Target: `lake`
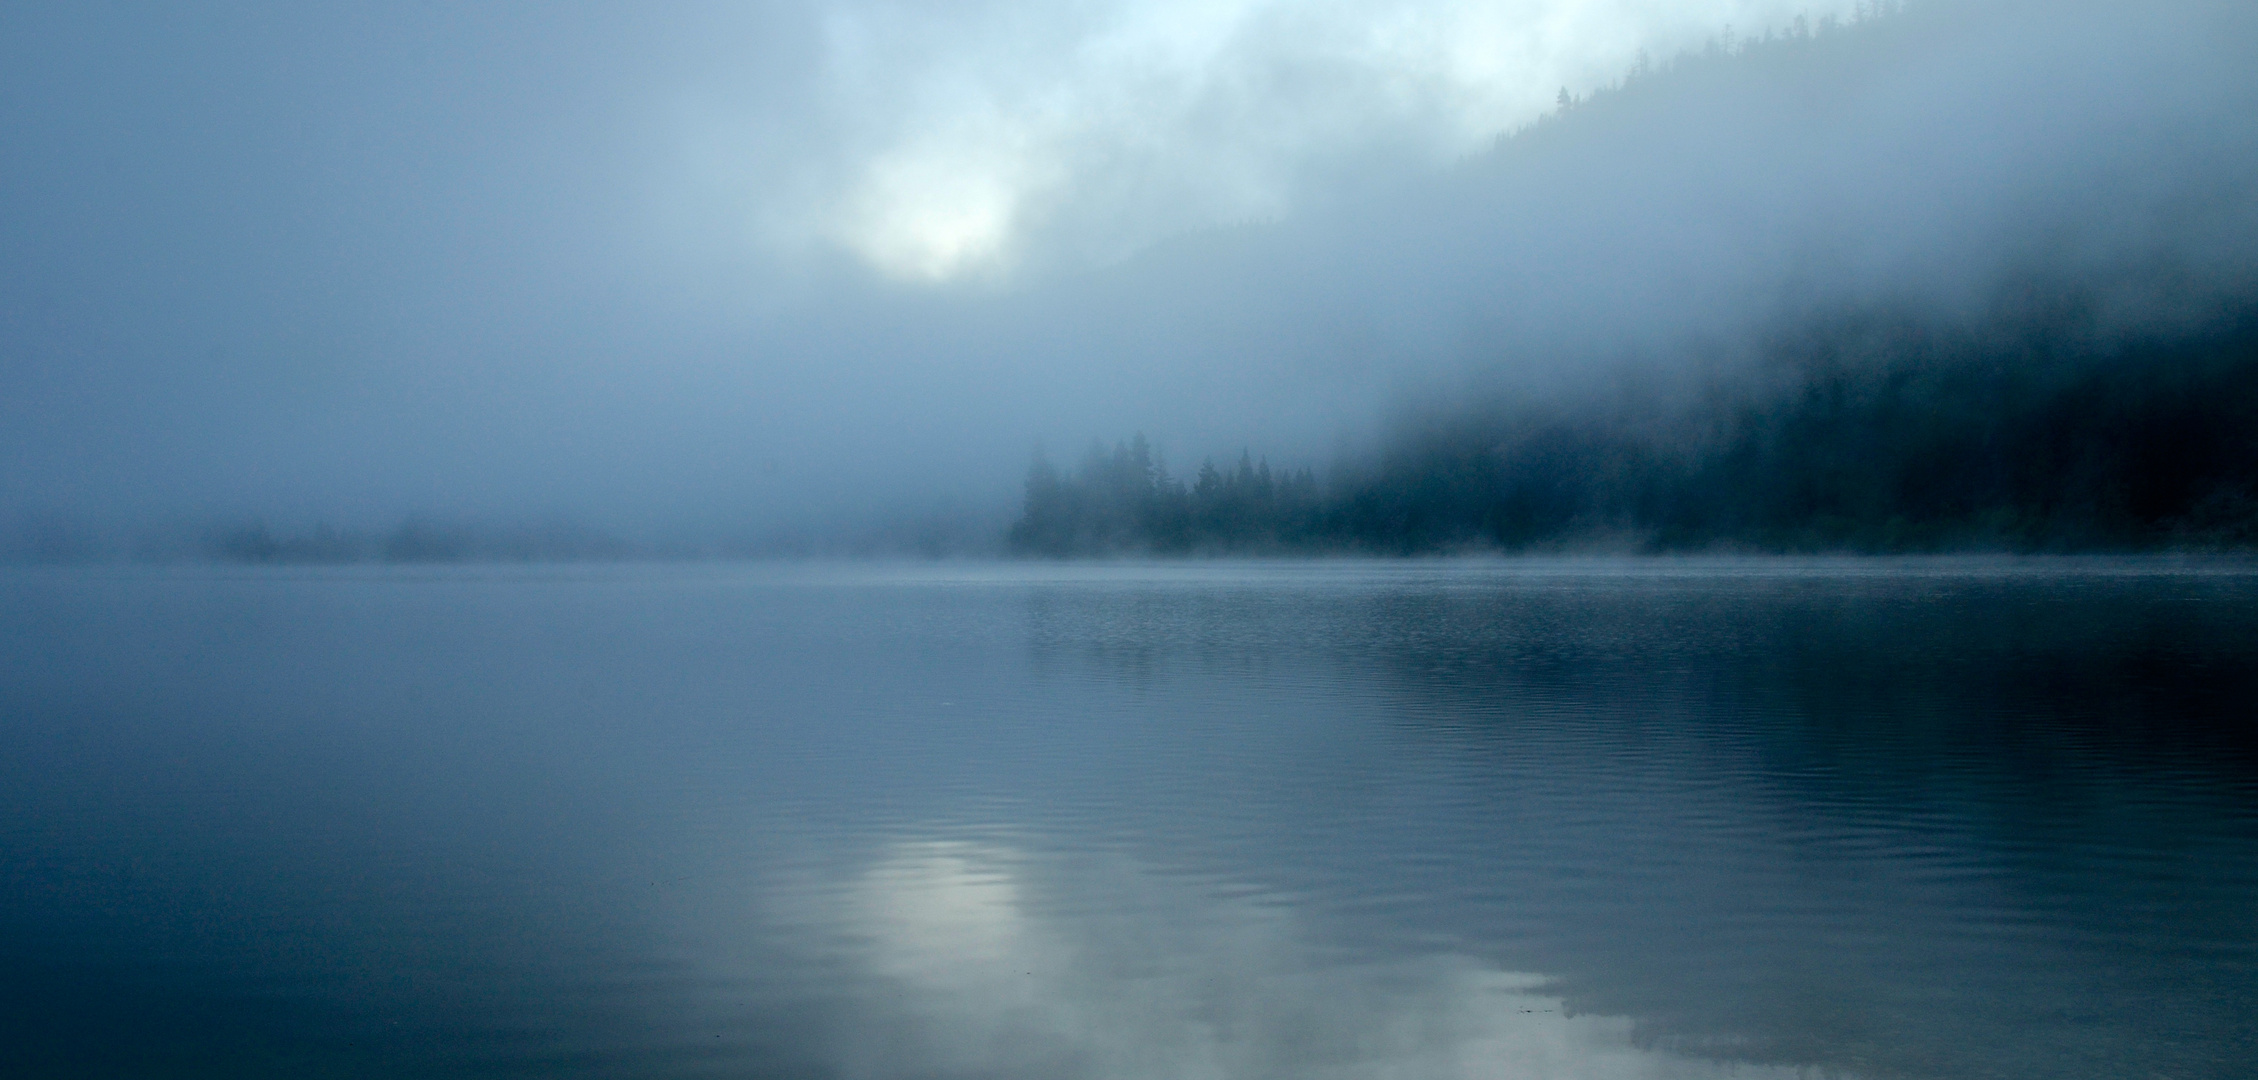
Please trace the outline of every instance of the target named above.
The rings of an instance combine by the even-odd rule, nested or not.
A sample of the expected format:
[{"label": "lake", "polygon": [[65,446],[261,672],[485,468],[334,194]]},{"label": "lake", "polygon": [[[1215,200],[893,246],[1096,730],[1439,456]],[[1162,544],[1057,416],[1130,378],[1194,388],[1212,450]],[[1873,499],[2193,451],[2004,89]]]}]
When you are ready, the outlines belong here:
[{"label": "lake", "polygon": [[0,569],[0,1072],[10,1076],[443,1077],[2245,1077],[2258,1048],[2258,570],[2239,562],[1971,558],[265,568],[108,567]]}]

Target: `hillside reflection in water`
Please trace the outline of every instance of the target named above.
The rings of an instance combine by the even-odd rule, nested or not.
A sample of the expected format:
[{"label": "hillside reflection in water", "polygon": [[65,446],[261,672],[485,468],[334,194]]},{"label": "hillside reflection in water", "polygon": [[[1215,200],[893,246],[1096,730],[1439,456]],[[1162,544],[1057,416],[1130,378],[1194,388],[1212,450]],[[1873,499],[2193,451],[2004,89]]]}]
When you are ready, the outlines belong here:
[{"label": "hillside reflection in water", "polygon": [[0,780],[10,887],[0,899],[9,1050],[29,1071],[508,1075],[1619,1077],[1813,1070],[1872,1076],[2233,1076],[2254,1050],[2245,1020],[2258,992],[2258,574],[2150,561],[1769,561],[646,568],[423,572],[20,571],[0,580]]}]

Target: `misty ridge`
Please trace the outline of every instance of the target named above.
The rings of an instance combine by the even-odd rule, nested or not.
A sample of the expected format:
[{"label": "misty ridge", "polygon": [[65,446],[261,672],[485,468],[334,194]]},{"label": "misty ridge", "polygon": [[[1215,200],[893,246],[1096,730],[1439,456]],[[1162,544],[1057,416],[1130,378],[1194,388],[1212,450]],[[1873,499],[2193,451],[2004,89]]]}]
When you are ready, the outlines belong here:
[{"label": "misty ridge", "polygon": [[[2129,5],[1937,0],[1723,31],[1699,49],[1638,59],[1606,86],[1562,86],[1552,111],[1439,170],[1387,137],[1293,160],[1294,196],[1274,216],[1214,227],[1164,227],[1126,258],[1077,263],[1083,241],[1123,233],[1102,146],[1064,175],[1107,178],[1043,196],[1013,218],[1018,275],[908,284],[841,259],[791,271],[695,261],[612,272],[618,252],[590,239],[608,208],[559,187],[556,218],[481,216],[467,194],[426,222],[407,213],[441,201],[306,182],[299,213],[317,222],[355,190],[413,227],[330,223],[365,297],[280,258],[171,283],[156,271],[249,245],[224,231],[112,254],[116,275],[61,209],[38,251],[86,248],[74,264],[25,256],[0,303],[20,392],[0,404],[0,554],[18,560],[148,559],[296,563],[876,555],[1408,554],[1463,551],[1841,551],[2246,549],[2258,541],[2258,72],[2258,8],[2211,0]],[[530,166],[408,126],[393,133],[465,176]],[[1327,69],[1222,69],[1218,84],[1270,86],[1274,110]],[[345,358],[227,345],[229,320]],[[290,237],[266,241],[304,263],[331,255]],[[1065,450],[1027,468],[1030,444]],[[508,242],[536,225],[544,246]]]},{"label": "misty ridge", "polygon": [[1070,472],[1039,459],[1028,474],[1023,512],[1008,537],[1013,550],[1032,554],[1341,552],[1401,554],[1479,550],[2086,551],[2247,548],[2258,543],[2258,308],[2223,314],[2215,327],[2169,334],[2096,333],[2089,301],[2039,288],[2037,311],[2008,304],[1974,324],[1940,326],[1894,310],[1850,310],[1783,331],[1764,343],[1764,385],[1724,384],[1694,401],[1658,402],[1635,395],[1575,400],[1507,396],[1403,425],[1375,461],[1338,463],[1322,486],[1308,467],[1277,471],[1243,453],[1234,468],[1204,461],[1189,481],[1173,478],[1142,435],[1110,451],[1094,446]]},{"label": "misty ridge", "polygon": [[[1328,469],[1278,468],[1249,451],[1177,477],[1142,434],[1063,467],[1038,454],[1008,544],[1027,554],[1333,553],[1406,554],[1464,551],[2101,551],[2246,549],[2258,542],[2258,208],[2250,123],[2109,131],[2124,143],[2055,164],[2071,166],[1962,216],[1966,237],[1842,242],[1940,226],[1890,202],[1905,190],[1860,174],[1923,145],[1884,138],[1862,148],[1857,127],[1826,130],[1839,105],[1976,45],[2003,57],[2024,32],[2045,45],[2035,9],[1863,6],[1852,22],[1796,20],[1782,32],[1719,40],[1582,97],[1562,88],[1557,110],[1466,166],[1439,193],[1456,211],[1433,215],[1488,240],[1518,240],[1562,258],[1559,276],[1602,297],[1571,296],[1553,282],[1523,282],[1561,303],[1500,320],[1492,347],[1515,360],[1401,410],[1371,450],[1337,456]],[[1562,237],[1630,248],[1620,219],[1648,211],[1577,204],[1571,190],[1670,206],[1673,177],[1775,191],[1778,204],[1745,203],[1744,231],[1794,253],[1737,325],[1727,303],[1691,310],[1646,265],[1610,279]],[[1926,101],[1916,112],[1948,155],[1994,103],[1975,95]],[[1559,221],[1484,221],[1483,188],[1506,188],[1562,210]],[[1616,314],[1635,320],[1645,338],[1617,337],[1608,356],[1561,331],[1597,330]],[[2099,98],[2140,98],[2142,86],[2083,86]],[[2253,100],[2243,79],[2204,109]],[[1832,181],[1838,197],[1813,199],[1792,186]],[[1632,315],[1611,290],[1641,295],[1647,310]],[[1757,177],[1742,162],[1771,163],[1785,176]],[[1667,248],[1672,229],[1649,218],[1657,248]],[[1966,172],[1945,161],[1939,186]],[[1440,254],[1457,244],[1428,232]]]}]

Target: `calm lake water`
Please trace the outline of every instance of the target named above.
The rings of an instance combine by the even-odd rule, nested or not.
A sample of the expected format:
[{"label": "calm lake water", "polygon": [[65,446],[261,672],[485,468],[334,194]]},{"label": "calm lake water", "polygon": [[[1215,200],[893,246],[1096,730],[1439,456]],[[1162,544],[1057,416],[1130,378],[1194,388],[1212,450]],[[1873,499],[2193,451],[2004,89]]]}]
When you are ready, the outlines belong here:
[{"label": "calm lake water", "polygon": [[1294,1078],[1305,1077],[2249,1077],[2258,1043],[2258,569],[2164,561],[1848,560],[369,569],[0,570],[0,1075],[103,1076]]}]

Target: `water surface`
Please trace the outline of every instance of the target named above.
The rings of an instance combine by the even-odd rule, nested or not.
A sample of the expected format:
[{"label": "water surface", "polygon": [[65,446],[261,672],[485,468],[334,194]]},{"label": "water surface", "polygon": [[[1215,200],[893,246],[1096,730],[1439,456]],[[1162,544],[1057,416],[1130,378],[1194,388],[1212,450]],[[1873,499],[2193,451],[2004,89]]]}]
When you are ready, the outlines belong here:
[{"label": "water surface", "polygon": [[1568,561],[1421,563],[8,570],[0,588],[0,1072],[34,1076],[1640,1077],[1809,1075],[1991,1077],[2238,1077],[2258,1055],[2258,577],[2247,565],[2105,560]]}]

